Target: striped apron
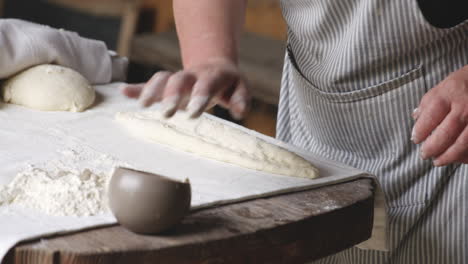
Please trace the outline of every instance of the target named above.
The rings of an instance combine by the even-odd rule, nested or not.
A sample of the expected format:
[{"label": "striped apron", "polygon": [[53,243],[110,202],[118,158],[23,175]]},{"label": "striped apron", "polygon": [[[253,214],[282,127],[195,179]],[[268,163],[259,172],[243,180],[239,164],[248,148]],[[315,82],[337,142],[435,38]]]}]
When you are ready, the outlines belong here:
[{"label": "striped apron", "polygon": [[278,117],[277,138],[328,158],[371,172],[380,179],[389,207],[389,244],[392,250],[384,252],[353,248],[318,261],[318,263],[338,263],[459,264],[468,263],[468,165],[452,165],[444,167],[433,167],[430,161],[420,160],[419,147],[410,141],[413,122],[411,114],[424,94],[450,74],[468,63],[468,20],[448,29],[435,28],[425,20],[415,0],[281,0],[284,16],[288,26],[288,47],[285,61]]}]

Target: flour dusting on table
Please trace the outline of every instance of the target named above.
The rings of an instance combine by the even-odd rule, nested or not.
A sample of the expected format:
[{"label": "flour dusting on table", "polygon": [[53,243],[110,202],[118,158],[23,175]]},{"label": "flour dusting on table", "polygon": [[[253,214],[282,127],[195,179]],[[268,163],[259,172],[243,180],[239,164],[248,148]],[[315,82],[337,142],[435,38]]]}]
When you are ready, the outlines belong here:
[{"label": "flour dusting on table", "polygon": [[69,149],[58,152],[59,158],[45,162],[41,164],[26,164],[24,168],[18,173],[10,184],[4,186],[0,186],[0,206],[16,205],[37,210],[50,215],[63,216],[88,216],[100,214],[108,212],[106,188],[113,168],[120,164],[115,159],[107,155],[98,153],[81,147],[79,150],[73,149]]}]

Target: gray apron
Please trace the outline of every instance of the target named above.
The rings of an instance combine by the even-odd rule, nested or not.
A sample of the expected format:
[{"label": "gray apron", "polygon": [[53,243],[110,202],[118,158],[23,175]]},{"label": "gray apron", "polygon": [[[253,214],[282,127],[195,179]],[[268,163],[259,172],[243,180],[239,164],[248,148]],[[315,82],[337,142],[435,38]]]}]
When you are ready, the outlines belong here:
[{"label": "gray apron", "polygon": [[373,173],[379,178],[388,201],[390,252],[382,252],[353,248],[321,260],[317,263],[341,263],[456,264],[468,263],[468,165],[452,165],[444,167],[433,167],[430,161],[422,161],[419,156],[419,147],[410,141],[413,122],[411,114],[424,94],[451,73],[468,64],[468,20],[450,29],[441,29],[431,26],[422,15],[415,0],[282,0],[283,13],[288,25],[288,51],[286,55],[278,115],[277,138],[323,156]]}]

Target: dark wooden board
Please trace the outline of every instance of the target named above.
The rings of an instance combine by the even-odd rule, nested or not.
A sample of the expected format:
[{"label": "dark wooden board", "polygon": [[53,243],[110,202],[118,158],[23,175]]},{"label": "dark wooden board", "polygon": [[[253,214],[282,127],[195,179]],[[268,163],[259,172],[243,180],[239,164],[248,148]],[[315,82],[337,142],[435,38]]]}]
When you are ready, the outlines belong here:
[{"label": "dark wooden board", "polygon": [[145,263],[264,263],[301,263],[332,254],[361,242],[370,237],[373,219],[373,185],[370,179],[359,179],[353,181],[296,193],[252,200],[193,212],[178,226],[166,234],[155,236],[145,236],[132,233],[119,226],[102,228],[24,243],[12,249],[5,263],[22,264],[26,263],[45,264],[85,264],[98,263],[102,264]]}]

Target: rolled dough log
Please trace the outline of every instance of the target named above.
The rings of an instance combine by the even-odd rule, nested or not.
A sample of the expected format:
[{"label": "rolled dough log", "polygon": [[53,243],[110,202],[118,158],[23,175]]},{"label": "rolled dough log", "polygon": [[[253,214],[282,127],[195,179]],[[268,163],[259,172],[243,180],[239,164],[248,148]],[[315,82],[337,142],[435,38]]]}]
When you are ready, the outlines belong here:
[{"label": "rolled dough log", "polygon": [[172,119],[167,119],[158,111],[145,111],[141,112],[125,112],[117,113],[115,119],[136,136],[157,143],[164,144],[179,150],[190,152],[203,157],[233,164],[247,168],[275,174],[307,178],[318,178],[318,170],[308,161],[292,152],[273,144],[267,142],[246,132],[203,115],[197,119],[189,119],[186,113],[177,113]]},{"label": "rolled dough log", "polygon": [[19,73],[6,81],[2,87],[2,96],[4,101],[8,103],[12,103],[39,110],[48,111],[69,111],[76,112],[83,111],[93,103],[95,99],[95,90],[83,76],[74,70],[62,66],[45,64],[43,65],[35,66]]}]

